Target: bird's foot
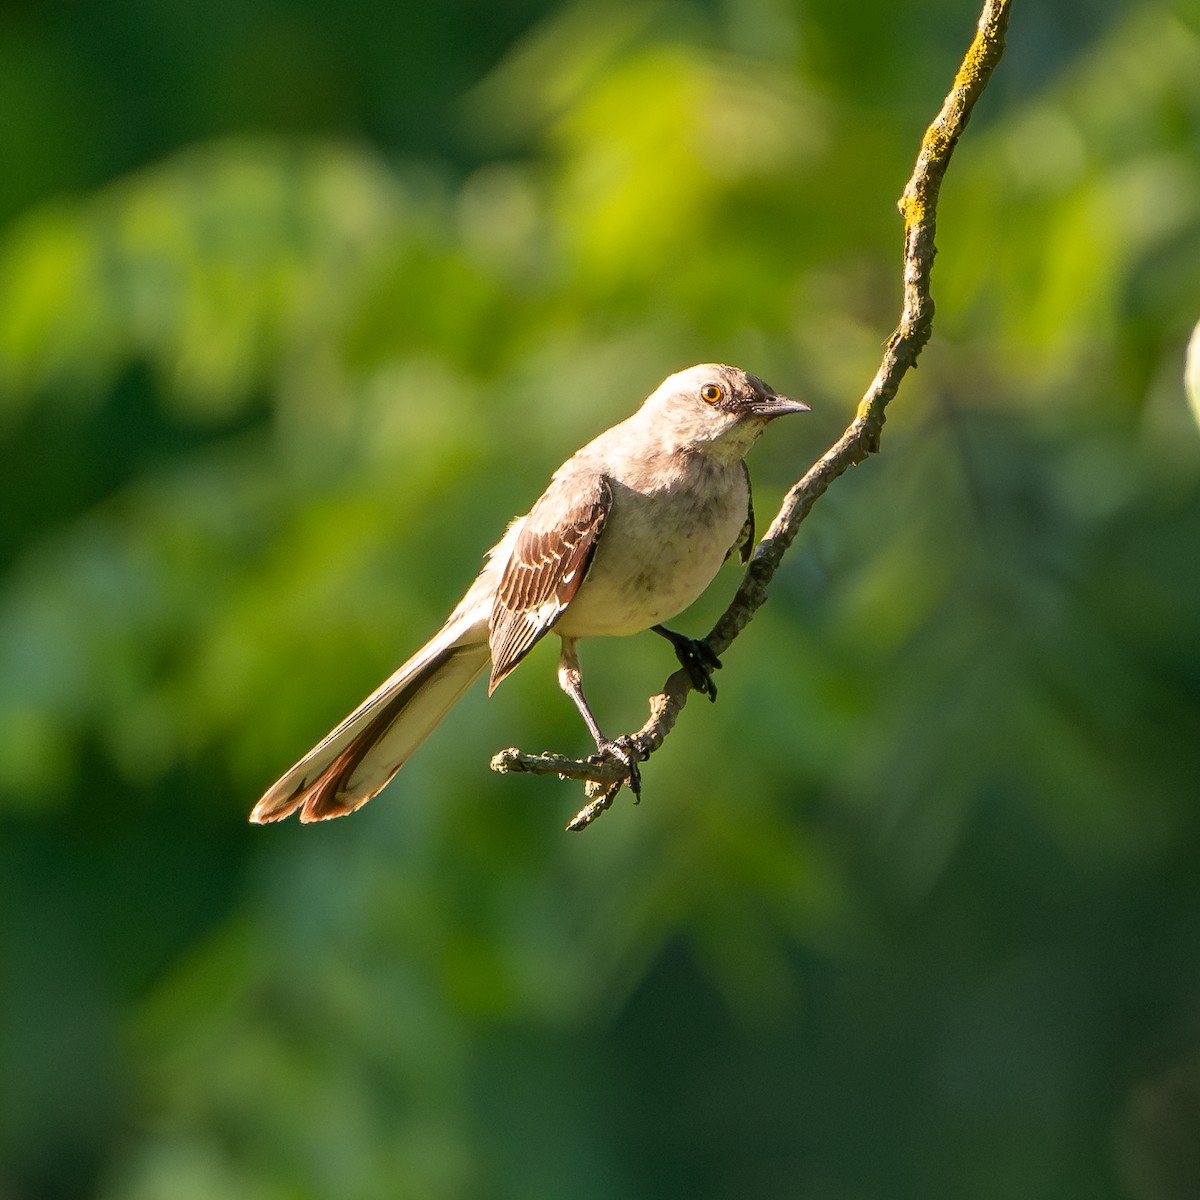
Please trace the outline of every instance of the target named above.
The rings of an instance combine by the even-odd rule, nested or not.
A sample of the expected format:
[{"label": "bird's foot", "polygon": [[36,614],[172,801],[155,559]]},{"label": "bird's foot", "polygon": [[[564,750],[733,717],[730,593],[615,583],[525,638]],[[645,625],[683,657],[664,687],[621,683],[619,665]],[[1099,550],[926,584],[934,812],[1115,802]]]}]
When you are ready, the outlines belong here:
[{"label": "bird's foot", "polygon": [[717,687],[711,671],[722,668],[722,662],[705,639],[693,639],[668,629],[661,625],[652,626],[653,631],[670,641],[680,663],[687,672],[694,688],[700,693],[708,696],[711,702],[715,702],[717,695]]},{"label": "bird's foot", "polygon": [[640,802],[641,780],[638,762],[647,758],[630,735],[623,735],[614,740],[601,737],[597,739],[597,754],[593,756],[596,761],[602,761],[607,758],[614,759],[624,767],[627,773],[627,784],[635,798],[635,802]]}]

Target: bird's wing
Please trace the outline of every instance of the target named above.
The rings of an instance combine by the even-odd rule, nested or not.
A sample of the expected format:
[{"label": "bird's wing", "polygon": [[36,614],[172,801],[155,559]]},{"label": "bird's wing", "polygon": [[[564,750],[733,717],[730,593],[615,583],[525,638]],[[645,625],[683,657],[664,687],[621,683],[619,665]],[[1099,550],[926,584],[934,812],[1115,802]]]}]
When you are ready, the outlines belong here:
[{"label": "bird's wing", "polygon": [[598,473],[583,487],[577,476],[553,483],[525,518],[501,578],[491,614],[489,638],[493,663],[489,688],[489,694],[553,626],[570,603],[586,575],[612,504],[612,492],[607,480]]},{"label": "bird's wing", "polygon": [[746,564],[750,559],[755,543],[755,519],[751,483],[748,469],[744,461],[741,465],[745,476],[747,491],[747,515],[746,520],[726,558],[736,551],[742,564]]}]

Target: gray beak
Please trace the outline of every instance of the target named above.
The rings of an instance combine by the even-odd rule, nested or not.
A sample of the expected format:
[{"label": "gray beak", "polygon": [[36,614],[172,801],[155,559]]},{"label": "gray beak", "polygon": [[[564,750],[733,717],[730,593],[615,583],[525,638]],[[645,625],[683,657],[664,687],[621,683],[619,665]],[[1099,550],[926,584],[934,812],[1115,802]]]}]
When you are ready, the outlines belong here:
[{"label": "gray beak", "polygon": [[756,402],[752,407],[752,412],[757,416],[769,419],[789,414],[810,411],[810,406],[800,401],[784,396],[770,395]]}]

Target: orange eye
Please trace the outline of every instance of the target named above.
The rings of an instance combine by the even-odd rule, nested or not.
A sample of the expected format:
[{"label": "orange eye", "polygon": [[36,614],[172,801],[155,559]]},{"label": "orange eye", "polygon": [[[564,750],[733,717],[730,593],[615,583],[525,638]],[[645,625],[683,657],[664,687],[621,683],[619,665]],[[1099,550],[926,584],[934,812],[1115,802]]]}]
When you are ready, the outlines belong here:
[{"label": "orange eye", "polygon": [[722,398],[723,392],[720,386],[714,383],[707,383],[700,390],[700,395],[703,400],[710,404],[715,404]]}]

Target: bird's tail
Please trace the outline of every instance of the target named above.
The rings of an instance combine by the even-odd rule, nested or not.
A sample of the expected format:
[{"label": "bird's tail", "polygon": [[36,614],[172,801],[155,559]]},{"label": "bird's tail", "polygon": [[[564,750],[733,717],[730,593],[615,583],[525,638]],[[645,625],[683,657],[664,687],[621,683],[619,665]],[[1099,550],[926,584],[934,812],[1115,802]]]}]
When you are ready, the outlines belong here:
[{"label": "bird's tail", "polygon": [[299,809],[302,823],[347,815],[367,802],[380,791],[464,693],[490,660],[486,624],[459,608],[442,631],[413,656],[266,792],[251,812],[250,820],[256,823],[276,822]]}]

